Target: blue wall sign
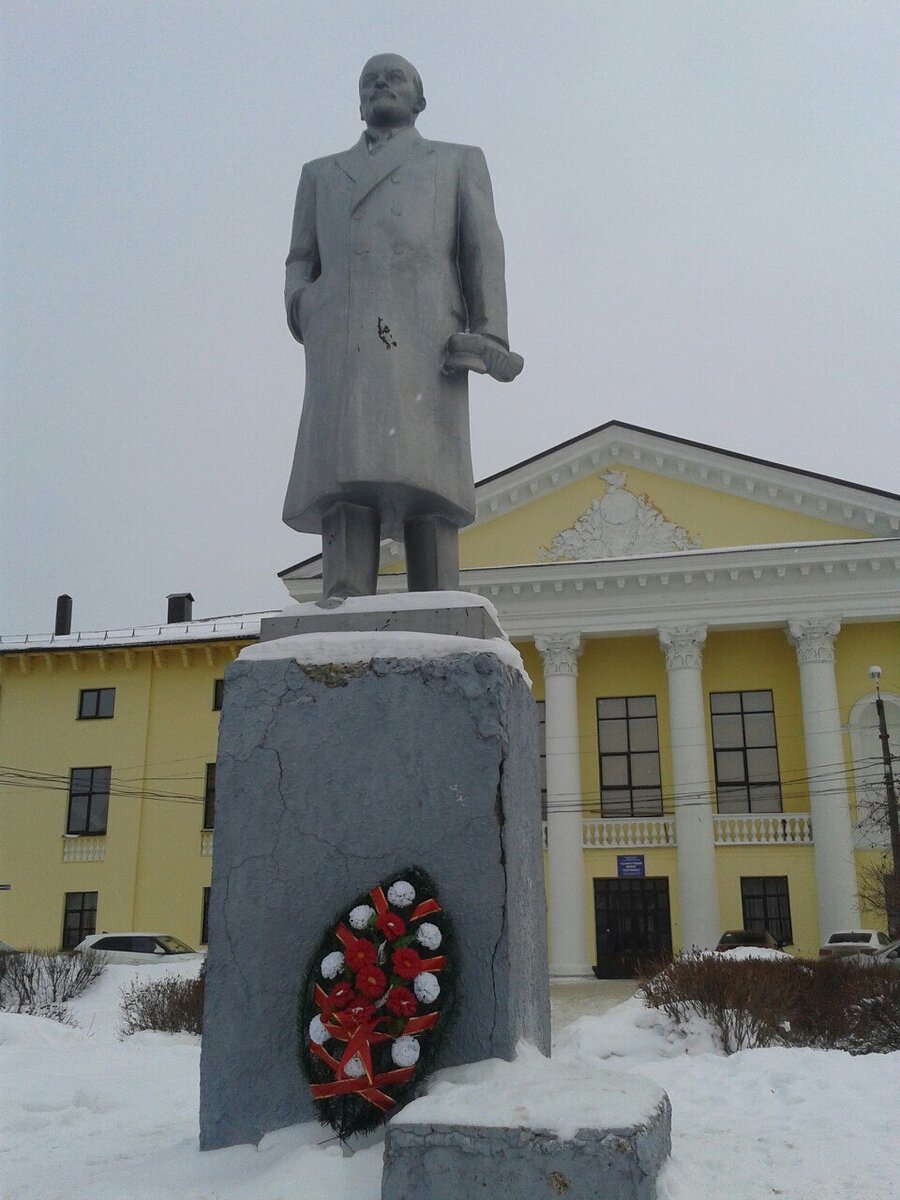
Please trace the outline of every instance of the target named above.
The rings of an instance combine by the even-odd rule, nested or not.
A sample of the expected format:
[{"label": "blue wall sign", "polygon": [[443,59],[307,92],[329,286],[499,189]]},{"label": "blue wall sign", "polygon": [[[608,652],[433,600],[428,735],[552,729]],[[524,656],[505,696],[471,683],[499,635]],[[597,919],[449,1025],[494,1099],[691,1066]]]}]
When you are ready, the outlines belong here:
[{"label": "blue wall sign", "polygon": [[644,855],[617,855],[617,873],[619,878],[640,877],[644,877],[645,873],[645,860]]}]

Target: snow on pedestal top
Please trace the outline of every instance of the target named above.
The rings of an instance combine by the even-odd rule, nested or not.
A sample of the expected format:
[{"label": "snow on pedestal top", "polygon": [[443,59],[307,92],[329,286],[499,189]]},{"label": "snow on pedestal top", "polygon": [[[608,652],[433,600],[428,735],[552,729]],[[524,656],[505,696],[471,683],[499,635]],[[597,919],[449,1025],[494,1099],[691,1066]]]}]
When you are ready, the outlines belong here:
[{"label": "snow on pedestal top", "polygon": [[643,1077],[598,1068],[596,1061],[581,1063],[546,1058],[532,1046],[521,1043],[512,1062],[495,1059],[441,1071],[430,1080],[428,1094],[407,1105],[391,1124],[414,1125],[448,1125],[520,1128],[552,1133],[565,1140],[575,1137],[579,1130],[618,1130],[647,1123],[663,1101],[665,1092]]}]

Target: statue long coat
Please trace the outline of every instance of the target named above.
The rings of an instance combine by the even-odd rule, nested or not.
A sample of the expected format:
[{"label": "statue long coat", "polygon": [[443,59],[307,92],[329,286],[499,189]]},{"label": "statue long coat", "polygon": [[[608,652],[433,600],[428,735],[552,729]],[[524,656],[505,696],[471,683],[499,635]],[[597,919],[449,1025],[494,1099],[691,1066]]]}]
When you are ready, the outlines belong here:
[{"label": "statue long coat", "polygon": [[488,334],[508,347],[503,243],[494,212],[491,185],[484,157],[479,148],[428,141],[411,128],[401,131],[373,155],[364,137],[349,151],[305,164],[298,188],[285,291],[289,327],[306,352],[306,385],[295,455],[283,513],[284,522],[300,531],[321,532],[321,515],[338,499],[378,506],[382,516],[382,536],[402,536],[402,521],[414,515],[441,515],[462,526],[474,520],[475,502],[469,435],[467,373],[441,373],[447,338],[460,331]]}]

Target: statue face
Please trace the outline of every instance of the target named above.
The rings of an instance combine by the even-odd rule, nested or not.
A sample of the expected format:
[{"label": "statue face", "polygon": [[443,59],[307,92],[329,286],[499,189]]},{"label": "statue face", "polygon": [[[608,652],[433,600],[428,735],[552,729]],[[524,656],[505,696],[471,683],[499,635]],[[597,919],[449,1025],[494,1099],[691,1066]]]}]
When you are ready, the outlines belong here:
[{"label": "statue face", "polygon": [[370,126],[394,126],[411,125],[425,106],[424,97],[413,66],[399,55],[386,54],[373,57],[364,66],[359,82],[360,112],[362,119]]}]

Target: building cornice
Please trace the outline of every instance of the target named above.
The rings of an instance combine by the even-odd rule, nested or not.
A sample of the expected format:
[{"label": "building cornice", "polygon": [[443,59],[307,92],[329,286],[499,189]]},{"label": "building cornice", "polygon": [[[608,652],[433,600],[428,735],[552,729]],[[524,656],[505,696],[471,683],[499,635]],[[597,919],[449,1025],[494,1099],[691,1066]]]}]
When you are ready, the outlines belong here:
[{"label": "building cornice", "polygon": [[[596,635],[632,633],[655,634],[660,625],[707,624],[711,629],[783,626],[787,620],[827,611],[841,614],[845,622],[900,620],[900,537],[694,551],[587,562],[540,563],[462,570],[461,587],[492,600],[498,609],[504,628],[512,637],[532,637],[538,633],[570,631]],[[316,580],[290,580],[293,598],[302,601],[317,598],[321,587]],[[380,591],[403,591],[407,587],[405,574],[382,576]]]}]

